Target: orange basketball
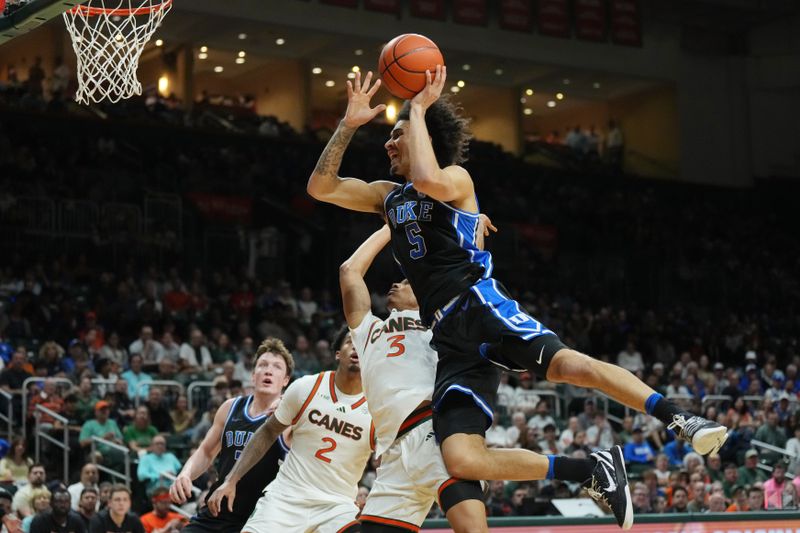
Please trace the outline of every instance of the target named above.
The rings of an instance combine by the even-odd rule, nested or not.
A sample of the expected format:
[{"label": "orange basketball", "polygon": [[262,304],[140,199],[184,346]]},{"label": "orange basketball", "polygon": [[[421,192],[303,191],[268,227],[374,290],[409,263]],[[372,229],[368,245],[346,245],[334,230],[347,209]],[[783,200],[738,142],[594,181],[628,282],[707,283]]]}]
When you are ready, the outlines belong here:
[{"label": "orange basketball", "polygon": [[399,98],[406,99],[412,98],[424,88],[426,84],[425,70],[429,70],[435,75],[436,65],[444,65],[443,56],[435,43],[426,37],[418,34],[403,34],[396,37],[387,43],[380,54],[378,68],[383,84],[391,94]]}]

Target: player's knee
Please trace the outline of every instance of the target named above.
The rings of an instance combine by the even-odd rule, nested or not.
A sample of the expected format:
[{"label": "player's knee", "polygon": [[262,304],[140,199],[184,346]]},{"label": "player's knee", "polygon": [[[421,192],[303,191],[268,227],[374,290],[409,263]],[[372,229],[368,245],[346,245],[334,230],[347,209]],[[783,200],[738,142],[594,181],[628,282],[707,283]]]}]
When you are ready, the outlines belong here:
[{"label": "player's knee", "polygon": [[443,458],[448,472],[454,478],[470,480],[482,479],[481,472],[482,465],[485,464],[484,455],[486,450],[485,445],[481,446],[471,446],[462,441],[459,446],[442,447]]}]

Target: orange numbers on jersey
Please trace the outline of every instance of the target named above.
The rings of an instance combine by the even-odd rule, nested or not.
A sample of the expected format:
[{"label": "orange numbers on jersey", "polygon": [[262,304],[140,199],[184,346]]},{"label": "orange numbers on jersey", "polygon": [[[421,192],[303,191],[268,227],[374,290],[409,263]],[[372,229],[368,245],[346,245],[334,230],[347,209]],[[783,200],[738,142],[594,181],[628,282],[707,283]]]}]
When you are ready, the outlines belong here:
[{"label": "orange numbers on jersey", "polygon": [[327,437],[322,438],[323,443],[327,443],[329,445],[326,447],[322,447],[315,453],[315,457],[327,463],[331,463],[331,459],[323,454],[325,454],[334,451],[338,445],[334,439]]},{"label": "orange numbers on jersey", "polygon": [[392,349],[387,355],[387,357],[397,357],[403,355],[405,352],[405,347],[402,342],[405,338],[404,333],[399,335],[395,335],[387,338],[388,341],[390,341],[390,346]]}]

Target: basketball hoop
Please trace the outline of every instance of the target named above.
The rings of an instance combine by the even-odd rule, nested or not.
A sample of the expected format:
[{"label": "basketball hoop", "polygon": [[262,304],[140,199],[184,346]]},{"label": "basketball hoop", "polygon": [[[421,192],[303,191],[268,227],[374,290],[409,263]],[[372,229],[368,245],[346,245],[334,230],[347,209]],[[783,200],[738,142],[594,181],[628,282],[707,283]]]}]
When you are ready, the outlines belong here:
[{"label": "basketball hoop", "polygon": [[76,6],[63,14],[77,57],[78,88],[75,98],[77,102],[85,104],[106,100],[113,103],[142,93],[142,87],[136,75],[142,50],[171,8],[174,0],[90,0],[84,4]]}]

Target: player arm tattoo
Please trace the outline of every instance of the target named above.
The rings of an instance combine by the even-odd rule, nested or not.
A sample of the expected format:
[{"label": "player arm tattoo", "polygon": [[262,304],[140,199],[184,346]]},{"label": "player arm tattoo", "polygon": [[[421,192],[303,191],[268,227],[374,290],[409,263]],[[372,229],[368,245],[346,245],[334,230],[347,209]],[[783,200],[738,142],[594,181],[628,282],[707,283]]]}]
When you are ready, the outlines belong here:
[{"label": "player arm tattoo", "polygon": [[275,416],[270,416],[268,420],[257,429],[253,436],[243,450],[241,455],[226,478],[226,480],[236,483],[256,465],[275,442],[279,436],[288,426],[279,422]]},{"label": "player arm tattoo", "polygon": [[343,157],[344,153],[356,131],[356,128],[346,126],[343,121],[341,121],[320,156],[309,181],[309,192],[313,194],[312,189],[320,191],[330,190],[335,186],[338,179],[338,173]]}]

